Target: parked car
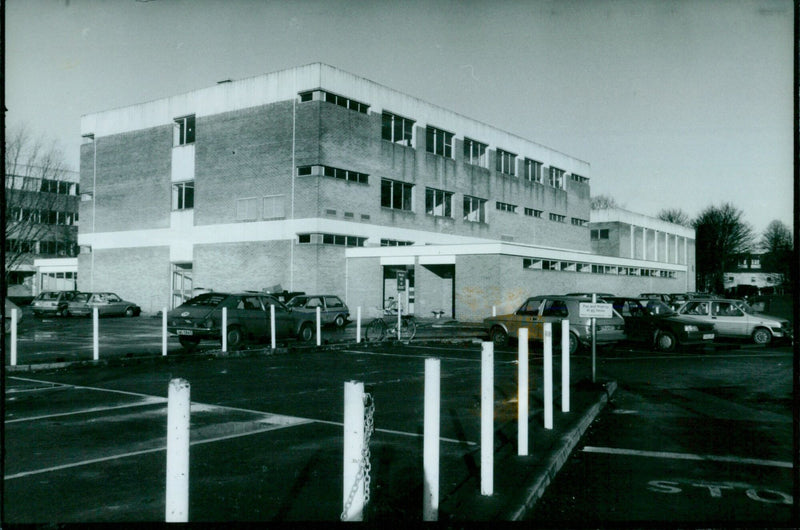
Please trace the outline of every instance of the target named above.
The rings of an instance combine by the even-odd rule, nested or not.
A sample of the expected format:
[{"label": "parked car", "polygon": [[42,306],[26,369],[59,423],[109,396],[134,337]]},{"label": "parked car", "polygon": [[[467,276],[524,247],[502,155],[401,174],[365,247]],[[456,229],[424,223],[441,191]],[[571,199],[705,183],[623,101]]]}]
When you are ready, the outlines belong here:
[{"label": "parked car", "polygon": [[[579,317],[580,303],[588,301],[585,296],[540,295],[528,298],[514,313],[487,318],[483,321],[491,340],[500,347],[508,343],[509,337],[516,338],[521,327],[528,327],[530,340],[542,341],[544,336],[543,323],[548,322],[553,323],[553,344],[560,344],[560,322],[566,318],[570,321],[569,352],[574,354],[581,346],[591,346],[591,319]],[[596,343],[602,345],[612,344],[624,339],[625,320],[616,312],[611,318],[596,318]]]},{"label": "parked car", "polygon": [[697,322],[713,323],[716,337],[739,338],[748,338],[757,344],[767,344],[777,338],[791,338],[792,334],[791,326],[788,320],[778,317],[756,312],[752,307],[745,302],[731,299],[710,298],[704,299],[690,300],[681,306],[677,313],[686,316]]},{"label": "parked car", "polygon": [[692,292],[687,293],[675,293],[671,295],[671,299],[669,303],[673,310],[677,311],[682,305],[691,300],[709,299],[713,297],[713,295],[706,293]]},{"label": "parked car", "polygon": [[30,304],[32,311],[35,316],[50,315],[67,316],[68,312],[69,302],[73,300],[78,293],[77,291],[45,291],[37,295]]},{"label": "parked car", "polygon": [[755,296],[746,302],[757,312],[773,315],[788,320],[791,324],[794,319],[793,313],[794,309],[795,297],[789,294],[770,294]]},{"label": "parked car", "polygon": [[673,294],[661,293],[642,293],[637,297],[640,299],[652,299],[659,300],[667,304],[671,304],[674,296]]},{"label": "parked car", "polygon": [[684,316],[680,316],[668,305],[663,301],[653,298],[638,298],[615,297],[606,299],[625,320],[625,331],[627,340],[644,343],[649,346],[665,352],[673,351],[677,345],[687,346],[692,345],[699,345],[712,343],[715,337],[713,324],[698,322]]},{"label": "parked car", "polygon": [[65,315],[84,316],[91,316],[95,307],[98,309],[99,316],[123,316],[131,317],[141,315],[141,308],[136,304],[132,302],[124,300],[114,293],[108,292],[81,292],[76,294],[68,304]]},{"label": "parked car", "polygon": [[316,320],[316,308],[320,306],[321,322],[324,325],[333,324],[337,327],[342,327],[347,323],[349,316],[349,310],[347,306],[338,296],[332,295],[299,295],[293,297],[286,305],[294,310],[311,312],[313,317]]},{"label": "parked car", "polygon": [[566,297],[567,296],[589,297],[590,299],[594,295],[596,295],[597,299],[606,298],[616,296],[610,293],[601,293],[577,292],[574,293],[567,293]]},{"label": "parked car", "polygon": [[5,320],[4,324],[6,333],[10,332],[11,328],[12,310],[15,309],[17,310],[17,323],[20,324],[23,318],[23,313],[21,309],[15,304],[7,298],[5,300]]},{"label": "parked car", "polygon": [[270,316],[270,306],[275,304],[276,339],[297,338],[305,342],[309,341],[314,337],[315,327],[314,316],[304,311],[295,311],[282,303],[273,296],[265,293],[233,293],[211,292],[195,297],[167,313],[168,331],[178,336],[179,341],[184,348],[191,351],[203,340],[222,341],[222,309],[227,308],[227,323],[226,336],[228,348],[237,349],[246,341],[255,341],[270,338],[271,329]]}]

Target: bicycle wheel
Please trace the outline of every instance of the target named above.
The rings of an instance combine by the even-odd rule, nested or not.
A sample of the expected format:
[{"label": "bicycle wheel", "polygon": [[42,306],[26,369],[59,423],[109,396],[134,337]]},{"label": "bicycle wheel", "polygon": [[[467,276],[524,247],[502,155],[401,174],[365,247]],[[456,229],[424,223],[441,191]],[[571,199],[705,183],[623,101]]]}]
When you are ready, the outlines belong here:
[{"label": "bicycle wheel", "polygon": [[409,318],[407,319],[403,319],[401,323],[400,332],[401,340],[412,340],[416,333],[416,323],[413,319]]},{"label": "bicycle wheel", "polygon": [[369,341],[378,341],[383,339],[385,333],[386,327],[385,323],[380,319],[375,319],[370,322],[366,328],[365,333],[365,338]]}]

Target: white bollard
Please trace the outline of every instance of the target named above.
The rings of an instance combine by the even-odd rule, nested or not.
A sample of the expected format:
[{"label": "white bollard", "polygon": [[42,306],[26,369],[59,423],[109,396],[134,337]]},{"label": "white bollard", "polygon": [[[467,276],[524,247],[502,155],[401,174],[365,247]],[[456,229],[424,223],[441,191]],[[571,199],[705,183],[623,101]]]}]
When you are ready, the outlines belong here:
[{"label": "white bollard", "polygon": [[493,421],[494,412],[493,391],[493,342],[482,342],[481,384],[481,494],[490,497],[493,493],[493,458],[494,444]]},{"label": "white bollard", "polygon": [[321,307],[317,305],[316,310],[316,345],[319,346],[321,345]]},{"label": "white bollard", "polygon": [[569,348],[569,320],[562,320],[562,379],[561,383],[562,387],[562,412],[570,412],[570,371]]},{"label": "white bollard", "polygon": [[172,379],[169,386],[168,397],[166,483],[166,522],[188,522],[189,494],[189,456],[190,434],[190,383],[183,379]]},{"label": "white bollard", "polygon": [[399,342],[401,338],[401,317],[402,309],[400,303],[400,296],[398,293],[397,308],[397,312],[398,316],[397,321],[397,338]]},{"label": "white bollard", "polygon": [[356,342],[359,343],[361,342],[361,306],[357,306],[356,335]]},{"label": "white bollard", "polygon": [[93,307],[93,358],[95,361],[99,360],[99,311],[97,307]]},{"label": "white bollard", "polygon": [[553,401],[552,360],[552,323],[544,323],[544,370],[543,381],[544,403],[544,427],[547,429],[553,429]]},{"label": "white bollard", "polygon": [[528,401],[529,393],[528,332],[527,328],[519,328],[518,349],[519,358],[518,366],[518,456],[528,456],[528,415],[529,405]]},{"label": "white bollard", "polygon": [[227,352],[227,307],[223,307],[222,310],[221,336],[222,346],[222,352]]},{"label": "white bollard", "polygon": [[365,409],[364,400],[364,382],[350,381],[345,383],[344,392],[344,436],[343,467],[343,502],[342,521],[362,521],[365,502],[365,481],[363,477],[359,480],[359,485],[355,485],[361,464],[365,433],[364,416]]},{"label": "white bollard", "polygon": [[167,328],[167,309],[165,306],[162,310],[162,356],[167,356],[168,333]]},{"label": "white bollard", "polygon": [[274,351],[276,348],[276,333],[275,312],[275,308],[274,304],[270,304],[270,327],[271,347]]},{"label": "white bollard", "polygon": [[10,362],[11,366],[16,366],[17,362],[17,337],[18,315],[18,311],[15,307],[11,310],[10,349]]},{"label": "white bollard", "polygon": [[492,315],[493,317],[496,316],[497,312],[496,314],[496,307],[494,304],[492,307]]},{"label": "white bollard", "polygon": [[423,458],[424,478],[423,501],[423,521],[438,521],[439,493],[440,419],[440,358],[428,358],[425,362],[424,407],[424,451]]}]

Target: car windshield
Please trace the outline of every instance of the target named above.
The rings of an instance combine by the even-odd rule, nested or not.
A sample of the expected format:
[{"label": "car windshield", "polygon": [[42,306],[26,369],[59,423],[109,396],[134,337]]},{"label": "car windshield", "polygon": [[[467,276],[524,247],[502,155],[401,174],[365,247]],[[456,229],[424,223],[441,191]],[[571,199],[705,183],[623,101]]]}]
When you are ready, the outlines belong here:
[{"label": "car windshield", "polygon": [[40,294],[37,298],[39,300],[57,300],[59,296],[59,292],[45,292]]},{"label": "car windshield", "polygon": [[653,300],[648,300],[645,307],[649,314],[662,316],[663,315],[670,315],[676,313],[668,305],[663,302],[659,300],[651,299]]},{"label": "car windshield", "polygon": [[217,307],[229,295],[218,293],[204,293],[185,302],[182,306],[197,307]]}]

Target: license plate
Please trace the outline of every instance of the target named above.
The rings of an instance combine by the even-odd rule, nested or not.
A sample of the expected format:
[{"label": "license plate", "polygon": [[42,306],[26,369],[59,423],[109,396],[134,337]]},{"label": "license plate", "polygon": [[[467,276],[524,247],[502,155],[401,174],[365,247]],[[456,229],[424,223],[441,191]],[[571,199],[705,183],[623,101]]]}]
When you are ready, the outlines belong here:
[{"label": "license plate", "polygon": [[193,334],[192,330],[180,329],[178,330],[177,331],[177,335],[184,335],[189,336],[193,335]]},{"label": "license plate", "polygon": [[713,333],[711,334],[703,334],[702,338],[705,340],[709,340],[714,339],[715,335]]},{"label": "license plate", "polygon": [[605,326],[601,326],[597,329],[600,331],[614,331],[616,328],[616,326],[612,325],[603,325]]}]

